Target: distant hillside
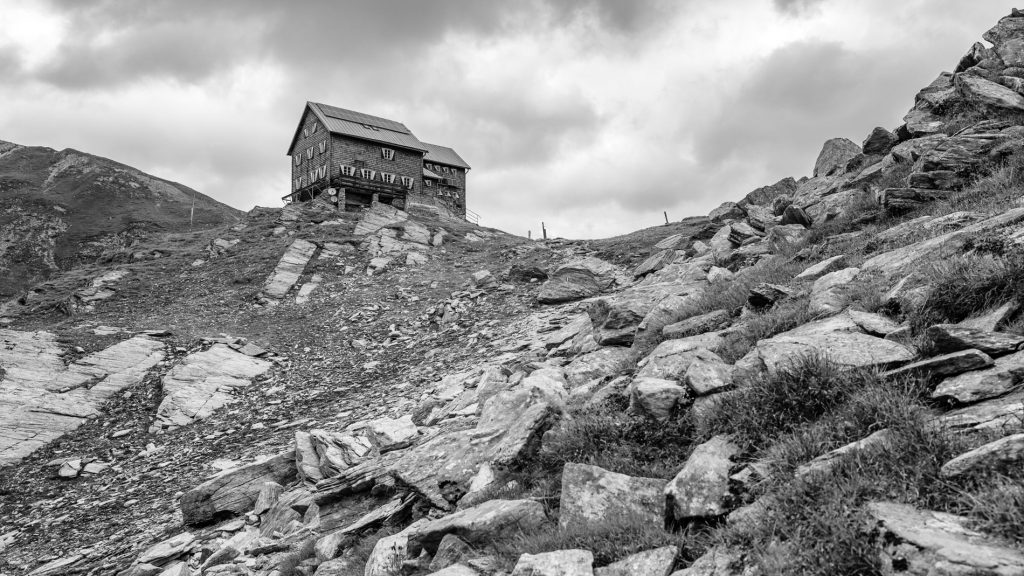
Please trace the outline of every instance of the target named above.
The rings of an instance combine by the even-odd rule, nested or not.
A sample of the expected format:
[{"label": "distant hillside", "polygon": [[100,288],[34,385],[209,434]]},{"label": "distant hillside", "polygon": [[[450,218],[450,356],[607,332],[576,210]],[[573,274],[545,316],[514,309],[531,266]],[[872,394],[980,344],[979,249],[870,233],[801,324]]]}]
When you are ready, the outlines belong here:
[{"label": "distant hillside", "polygon": [[14,295],[58,271],[102,259],[130,259],[131,245],[148,232],[188,229],[193,199],[195,199],[194,228],[205,228],[238,220],[241,212],[184,186],[155,177],[111,160],[70,149],[59,151],[44,147],[28,147],[0,141],[0,297]]}]

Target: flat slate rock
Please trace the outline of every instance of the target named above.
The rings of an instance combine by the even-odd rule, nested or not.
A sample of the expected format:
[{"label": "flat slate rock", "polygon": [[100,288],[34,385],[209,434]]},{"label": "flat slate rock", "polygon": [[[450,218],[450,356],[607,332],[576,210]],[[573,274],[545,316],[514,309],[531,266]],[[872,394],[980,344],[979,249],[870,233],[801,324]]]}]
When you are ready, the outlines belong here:
[{"label": "flat slate rock", "polygon": [[81,426],[89,416],[96,415],[108,400],[126,388],[142,382],[150,370],[164,359],[164,343],[142,336],[134,337],[82,358],[66,366],[61,359],[61,350],[53,334],[46,332],[28,332],[0,329],[0,365],[3,369],[0,379],[0,466],[15,463],[46,444]]},{"label": "flat slate rock", "polygon": [[1003,395],[1017,388],[1024,379],[1024,351],[996,359],[992,367],[960,374],[946,379],[939,383],[931,394],[932,399],[942,400],[962,405],[974,403]]},{"label": "flat slate rock", "polygon": [[593,576],[593,555],[589,550],[561,550],[536,554],[522,554],[512,571],[511,576]]},{"label": "flat slate rock", "polygon": [[538,529],[548,522],[542,503],[532,500],[491,500],[474,507],[459,511],[447,516],[421,524],[407,534],[410,544],[421,546],[433,555],[445,535],[454,534],[469,543],[476,542],[484,538],[498,536],[504,532],[529,533]]},{"label": "flat slate rock", "polygon": [[978,431],[1000,431],[1008,429],[1015,430],[1014,426],[1019,426],[1020,415],[1024,410],[1024,390],[1018,390],[1006,395],[949,411],[938,417],[937,424],[944,429],[969,432]]},{"label": "flat slate rock", "polygon": [[969,349],[976,349],[992,356],[997,356],[1015,352],[1024,342],[1024,336],[1009,333],[988,331],[951,324],[940,324],[929,327],[924,334],[934,345],[938,351],[945,353]]},{"label": "flat slate rock", "polygon": [[716,436],[696,448],[677,475],[664,488],[666,521],[680,523],[693,518],[704,518],[720,516],[728,512],[731,497],[729,479],[733,465],[733,459],[740,454],[740,448],[726,436]]},{"label": "flat slate rock", "polygon": [[232,401],[234,391],[251,385],[251,379],[269,370],[273,363],[237,352],[225,344],[216,344],[207,350],[194,353],[186,357],[183,362],[174,366],[163,379],[163,399],[157,410],[157,427],[170,428],[187,425],[197,419],[208,417],[217,409]]},{"label": "flat slate rock", "polygon": [[636,517],[653,526],[661,526],[663,521],[664,489],[665,483],[663,479],[634,477],[609,471],[599,467],[584,464],[566,463],[563,469],[559,525],[564,530],[584,530],[590,527],[606,525],[626,516]]},{"label": "flat slate rock", "polygon": [[900,368],[883,373],[883,378],[890,378],[910,374],[928,374],[935,378],[950,377],[967,372],[989,368],[995,364],[992,358],[983,352],[975,349],[969,349],[933,357],[906,365]]},{"label": "flat slate rock", "polygon": [[960,253],[967,240],[977,238],[985,232],[1020,222],[1024,217],[1024,208],[1015,208],[993,217],[957,230],[876,255],[865,262],[862,266],[862,270],[876,270],[888,276],[905,273],[919,263],[932,261]]},{"label": "flat slate rock", "polygon": [[890,430],[886,429],[874,433],[863,439],[851,443],[817,457],[808,463],[797,468],[795,474],[796,478],[817,474],[827,474],[844,459],[877,452],[889,447],[892,436]]},{"label": "flat slate rock", "polygon": [[583,385],[593,379],[608,376],[613,376],[630,367],[632,363],[632,357],[629,349],[620,347],[605,347],[578,357],[565,367],[565,376],[570,389]]},{"label": "flat slate rock", "polygon": [[1005,546],[967,527],[972,522],[968,518],[940,512],[917,509],[909,505],[891,502],[871,502],[867,507],[869,514],[873,517],[882,547],[881,556],[883,573],[928,576],[941,574],[1006,576],[1024,574],[1024,553]]},{"label": "flat slate rock", "polygon": [[940,468],[940,475],[947,478],[956,477],[975,470],[998,470],[1009,465],[1018,466],[1020,462],[1024,461],[1024,434],[1014,434],[989,443],[960,455],[946,463]]},{"label": "flat slate rock", "polygon": [[594,570],[594,576],[669,576],[675,563],[675,559],[679,549],[675,546],[666,546],[634,554],[608,565]]},{"label": "flat slate rock", "polygon": [[798,281],[813,281],[831,272],[842,269],[846,259],[846,255],[837,255],[810,266],[800,273],[794,279]]},{"label": "flat slate rock", "polygon": [[312,257],[317,248],[316,244],[302,239],[296,239],[288,248],[280,260],[274,271],[268,278],[263,289],[263,295],[269,299],[276,300],[282,299],[300,278],[308,262]]},{"label": "flat slate rock", "polygon": [[272,482],[283,485],[295,478],[297,473],[295,455],[294,451],[288,451],[270,458],[224,472],[190,490],[183,495],[180,502],[184,523],[190,525],[206,523],[212,520],[220,513],[242,514],[253,509],[265,483]]}]

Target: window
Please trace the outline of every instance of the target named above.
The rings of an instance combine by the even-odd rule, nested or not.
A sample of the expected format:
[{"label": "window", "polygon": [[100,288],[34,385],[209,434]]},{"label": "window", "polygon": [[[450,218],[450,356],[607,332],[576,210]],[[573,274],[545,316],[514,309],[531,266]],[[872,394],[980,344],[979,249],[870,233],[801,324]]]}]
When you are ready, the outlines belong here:
[{"label": "window", "polygon": [[404,176],[400,178],[403,186],[410,189],[413,188],[413,178]]},{"label": "window", "polygon": [[343,164],[340,168],[342,175],[349,176],[355,176],[356,171],[355,167],[349,166],[344,166]]},{"label": "window", "polygon": [[303,131],[303,137],[307,137],[309,136],[309,132],[308,128],[304,128]]},{"label": "window", "polygon": [[308,175],[311,183],[317,179],[316,177],[318,170],[309,170]]},{"label": "window", "polygon": [[322,140],[319,144],[319,152],[320,154],[324,154],[326,152],[326,148],[327,142]]},{"label": "window", "polygon": [[293,156],[295,166],[299,166],[301,162],[301,153],[298,153]]},{"label": "window", "polygon": [[395,152],[393,149],[387,148],[382,147],[381,150],[383,158],[387,160],[395,160]]},{"label": "window", "polygon": [[443,173],[448,174],[450,173],[450,171],[449,167],[445,166],[446,167],[442,167]]},{"label": "window", "polygon": [[318,179],[321,179],[326,177],[326,173],[327,169],[326,165],[317,169],[317,175]]},{"label": "window", "polygon": [[304,177],[300,177],[298,180],[298,187],[301,188],[304,184]]},{"label": "window", "polygon": [[425,179],[424,184],[425,182],[425,186],[430,187],[434,186],[433,185],[432,181],[428,179]]},{"label": "window", "polygon": [[306,152],[307,159],[312,159],[313,157],[314,151],[313,147],[309,147]]},{"label": "window", "polygon": [[316,133],[318,130],[318,126],[319,128],[318,122],[314,121],[312,125],[312,133]]},{"label": "window", "polygon": [[360,170],[360,174],[362,178],[370,180],[374,180],[376,175],[376,171],[364,168]]},{"label": "window", "polygon": [[383,181],[390,184],[395,184],[396,174],[382,172],[381,175]]}]

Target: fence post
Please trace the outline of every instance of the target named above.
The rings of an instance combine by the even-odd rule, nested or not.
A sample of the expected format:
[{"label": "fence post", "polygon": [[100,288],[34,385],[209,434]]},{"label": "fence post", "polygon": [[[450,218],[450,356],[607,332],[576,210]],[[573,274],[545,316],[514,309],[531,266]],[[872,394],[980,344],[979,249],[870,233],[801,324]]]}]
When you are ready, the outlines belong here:
[{"label": "fence post", "polygon": [[542,221],[542,227],[543,239],[547,240],[547,233],[545,224]]},{"label": "fence post", "polygon": [[665,220],[665,224],[667,225],[669,224],[669,220],[667,215],[667,211],[663,211],[664,216]]}]

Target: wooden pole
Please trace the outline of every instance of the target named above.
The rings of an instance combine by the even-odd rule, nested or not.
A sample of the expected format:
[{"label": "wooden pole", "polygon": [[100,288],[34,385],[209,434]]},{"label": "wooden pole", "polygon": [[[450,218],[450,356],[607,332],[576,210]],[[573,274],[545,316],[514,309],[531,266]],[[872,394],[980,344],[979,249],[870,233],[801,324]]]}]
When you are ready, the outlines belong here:
[{"label": "wooden pole", "polygon": [[543,239],[547,240],[547,233],[545,224],[542,221],[542,227]]},{"label": "wooden pole", "polygon": [[532,239],[532,230],[528,230],[528,239]]},{"label": "wooden pole", "polygon": [[667,211],[663,211],[664,216],[665,220],[665,224],[667,225],[669,224],[669,220],[667,215]]}]

